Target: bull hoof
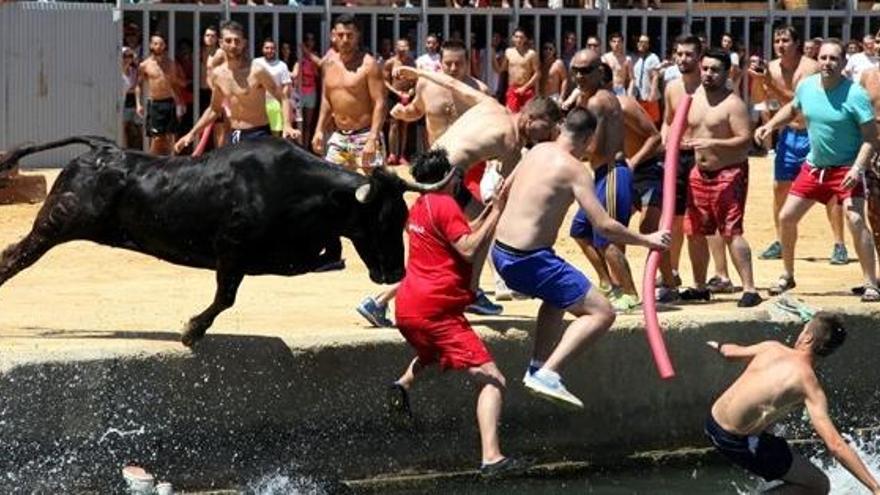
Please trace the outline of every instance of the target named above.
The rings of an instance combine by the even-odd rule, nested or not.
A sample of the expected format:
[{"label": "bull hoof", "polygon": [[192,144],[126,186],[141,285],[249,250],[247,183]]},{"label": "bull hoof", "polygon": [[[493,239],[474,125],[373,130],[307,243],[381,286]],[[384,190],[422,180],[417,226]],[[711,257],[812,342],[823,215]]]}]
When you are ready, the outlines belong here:
[{"label": "bull hoof", "polygon": [[182,333],[181,340],[182,344],[187,347],[192,347],[195,343],[203,338],[207,329],[197,327],[191,321],[184,329]]}]

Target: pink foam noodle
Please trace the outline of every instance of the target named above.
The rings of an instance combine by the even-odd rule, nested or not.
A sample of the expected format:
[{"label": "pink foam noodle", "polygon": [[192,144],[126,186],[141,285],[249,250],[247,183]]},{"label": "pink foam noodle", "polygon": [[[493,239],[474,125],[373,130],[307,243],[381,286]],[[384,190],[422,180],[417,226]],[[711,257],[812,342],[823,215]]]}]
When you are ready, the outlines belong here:
[{"label": "pink foam noodle", "polygon": [[[649,343],[659,375],[664,379],[674,378],[675,373],[665,345],[656,310],[655,291],[655,279],[661,254],[658,250],[650,250],[644,272],[643,285],[643,305],[647,339]],[[662,212],[660,222],[660,230],[671,230],[674,216],[676,183],[681,138],[683,133],[691,100],[691,95],[685,95],[677,108],[673,122],[669,129],[664,162]]]},{"label": "pink foam noodle", "polygon": [[209,140],[213,134],[214,122],[210,123],[202,132],[198,143],[191,156],[197,157],[203,154]]}]

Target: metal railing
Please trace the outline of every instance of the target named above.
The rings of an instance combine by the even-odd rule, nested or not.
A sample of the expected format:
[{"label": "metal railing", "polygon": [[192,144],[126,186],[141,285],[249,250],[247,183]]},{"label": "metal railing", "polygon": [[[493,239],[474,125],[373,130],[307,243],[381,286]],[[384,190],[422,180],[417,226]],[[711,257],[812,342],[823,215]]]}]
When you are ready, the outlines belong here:
[{"label": "metal railing", "polygon": [[[508,8],[463,8],[429,7],[427,0],[414,7],[349,7],[327,3],[317,6],[231,6],[227,0],[222,4],[213,5],[148,3],[140,4],[117,3],[118,15],[128,22],[134,19],[141,26],[142,46],[148,46],[150,32],[157,29],[165,32],[170,40],[191,36],[193,43],[194,95],[199,91],[200,36],[208,18],[215,20],[238,19],[247,30],[251,54],[256,53],[254,44],[264,37],[290,40],[299,50],[305,31],[315,34],[322,52],[328,48],[331,19],[343,13],[354,14],[362,28],[364,45],[377,54],[383,37],[393,40],[405,35],[416,38],[416,53],[424,53],[424,40],[428,33],[436,33],[446,38],[458,31],[469,50],[476,44],[485,48],[495,31],[509,36],[515,26],[523,26],[536,42],[552,41],[560,48],[564,32],[574,32],[582,48],[587,36],[596,36],[604,43],[610,33],[620,32],[627,41],[635,34],[648,33],[660,43],[651,48],[664,55],[674,37],[685,32],[704,34],[711,44],[717,43],[723,32],[730,32],[741,41],[750,53],[753,47],[770,59],[772,29],[775,24],[786,23],[796,25],[804,38],[836,36],[845,39],[876,31],[880,26],[880,12],[857,10],[856,0],[848,0],[844,10],[778,10],[772,0],[766,1],[766,8],[753,10],[701,10],[692,0],[688,0],[683,9],[625,10],[608,8],[586,9],[521,9],[517,0]],[[200,111],[198,98],[194,98],[196,116]],[[174,57],[175,43],[171,43],[169,56]],[[186,33],[178,31],[182,24]],[[483,71],[492,70],[484,64]]]}]

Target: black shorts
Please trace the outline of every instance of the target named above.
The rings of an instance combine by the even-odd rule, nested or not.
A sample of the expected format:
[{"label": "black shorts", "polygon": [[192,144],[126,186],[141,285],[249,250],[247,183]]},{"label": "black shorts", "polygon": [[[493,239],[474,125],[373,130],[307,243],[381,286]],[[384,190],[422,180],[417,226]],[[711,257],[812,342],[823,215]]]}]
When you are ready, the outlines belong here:
[{"label": "black shorts", "polygon": [[640,209],[648,207],[660,207],[662,204],[662,188],[664,171],[661,158],[657,157],[653,157],[644,161],[636,166],[633,173],[633,205],[636,209]]},{"label": "black shorts", "polygon": [[675,192],[676,196],[674,212],[676,216],[683,216],[687,208],[687,202],[689,191],[689,178],[691,170],[695,164],[695,152],[692,150],[681,150],[679,154],[679,160],[676,181],[676,188]]},{"label": "black shorts", "polygon": [[146,127],[146,135],[152,137],[169,134],[173,134],[177,131],[178,123],[176,112],[176,106],[173,98],[158,100],[148,100],[147,104]]},{"label": "black shorts", "polygon": [[724,430],[714,419],[710,413],[705,424],[705,433],[716,448],[733,463],[763,478],[768,481],[779,480],[789,471],[793,462],[793,456],[785,439],[764,432],[759,435],[744,436],[730,433]]},{"label": "black shorts", "polygon": [[230,132],[228,138],[229,143],[232,144],[238,143],[242,141],[255,140],[273,136],[269,125],[260,126],[244,129],[235,129]]}]

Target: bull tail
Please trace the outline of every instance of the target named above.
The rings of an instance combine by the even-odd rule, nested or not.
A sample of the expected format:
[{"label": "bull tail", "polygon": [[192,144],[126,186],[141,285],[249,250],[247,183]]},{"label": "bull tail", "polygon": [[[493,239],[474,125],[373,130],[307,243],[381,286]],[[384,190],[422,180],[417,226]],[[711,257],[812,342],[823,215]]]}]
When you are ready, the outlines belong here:
[{"label": "bull tail", "polygon": [[28,146],[18,146],[0,156],[0,172],[5,172],[17,166],[20,159],[25,156],[45,150],[67,146],[73,144],[83,144],[88,146],[93,150],[110,147],[116,147],[115,143],[108,139],[98,136],[74,136],[63,139],[43,144]]}]

